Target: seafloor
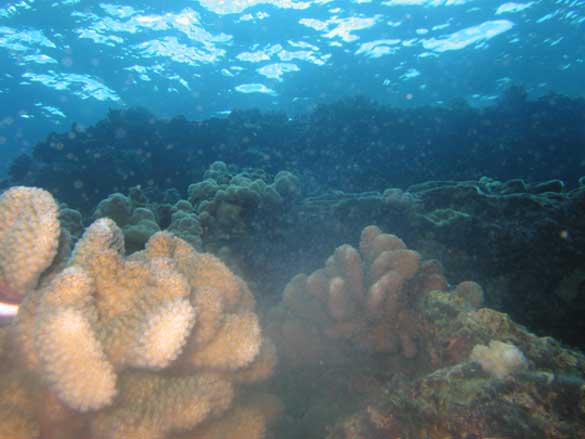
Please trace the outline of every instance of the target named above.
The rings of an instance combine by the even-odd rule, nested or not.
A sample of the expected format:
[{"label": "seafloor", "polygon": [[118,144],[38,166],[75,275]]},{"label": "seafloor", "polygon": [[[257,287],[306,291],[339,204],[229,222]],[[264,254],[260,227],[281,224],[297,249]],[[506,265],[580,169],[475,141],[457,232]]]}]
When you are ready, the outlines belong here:
[{"label": "seafloor", "polygon": [[70,132],[52,135],[12,163],[0,200],[0,296],[6,304],[0,322],[0,439],[301,438],[378,439],[584,438],[585,434],[585,177],[585,100],[552,95],[529,101],[521,89],[513,88],[493,106],[477,110],[457,101],[443,107],[398,110],[357,98],[319,107],[301,119],[252,111],[235,112],[227,118],[193,122],[180,118],[161,120],[143,110],[112,111],[106,119],[91,127],[72,126]]}]

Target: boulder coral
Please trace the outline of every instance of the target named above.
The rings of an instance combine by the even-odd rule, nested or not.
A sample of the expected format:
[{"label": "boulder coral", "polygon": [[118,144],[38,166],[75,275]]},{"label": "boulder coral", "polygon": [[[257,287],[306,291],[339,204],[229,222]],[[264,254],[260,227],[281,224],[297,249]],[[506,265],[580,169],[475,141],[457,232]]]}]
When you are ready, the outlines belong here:
[{"label": "boulder coral", "polygon": [[123,231],[126,249],[129,253],[144,249],[149,238],[157,232],[164,229],[183,239],[193,246],[198,249],[202,247],[201,236],[202,232],[198,217],[189,202],[185,200],[179,200],[173,205],[166,203],[157,203],[149,201],[145,195],[139,187],[133,187],[128,196],[118,193],[113,193],[99,203],[94,213],[94,218],[97,219],[106,217],[112,219]]},{"label": "boulder coral", "polygon": [[300,180],[293,173],[282,171],[275,175],[271,183],[266,176],[247,172],[236,173],[230,170],[226,164],[218,161],[211,164],[209,169],[205,172],[203,181],[192,184],[188,187],[188,198],[198,214],[207,240],[215,241],[232,237],[241,237],[251,233],[260,231],[266,233],[265,225],[275,225],[284,215],[278,214],[286,212],[289,207],[301,198],[301,187]]},{"label": "boulder coral", "polygon": [[95,210],[94,215],[95,219],[104,218],[110,218],[121,228],[125,239],[125,247],[130,252],[143,249],[146,243],[151,236],[160,230],[154,213],[148,208],[136,205],[131,197],[128,197],[120,193],[113,193],[99,203]]},{"label": "boulder coral", "polygon": [[[16,317],[4,332],[1,355],[6,356],[7,345],[5,331],[9,331],[9,347],[16,352],[3,368],[0,407],[0,423],[0,438],[72,438],[87,435],[93,439],[169,438],[176,433],[194,435],[222,421],[224,413],[237,413],[240,417],[249,412],[234,403],[239,385],[268,379],[277,359],[272,343],[262,335],[252,294],[244,282],[214,256],[197,252],[188,243],[169,233],[159,231],[149,239],[144,250],[125,256],[124,237],[120,228],[109,218],[97,219],[85,232],[63,264],[50,266],[56,253],[59,229],[55,204],[49,193],[38,189],[14,188],[3,195],[0,256],[2,279],[12,290],[26,292]],[[254,412],[254,435],[249,438],[261,438],[265,429],[263,414]],[[42,252],[27,254],[25,250],[39,242]],[[19,263],[8,257],[10,251],[16,251]]]}]

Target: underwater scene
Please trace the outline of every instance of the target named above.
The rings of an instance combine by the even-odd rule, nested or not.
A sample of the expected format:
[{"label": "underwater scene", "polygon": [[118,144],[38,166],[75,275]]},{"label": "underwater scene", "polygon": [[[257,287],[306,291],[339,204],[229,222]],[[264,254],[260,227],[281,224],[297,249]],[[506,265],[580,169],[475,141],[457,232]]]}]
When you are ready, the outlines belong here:
[{"label": "underwater scene", "polygon": [[0,0],[0,439],[585,439],[585,0]]}]

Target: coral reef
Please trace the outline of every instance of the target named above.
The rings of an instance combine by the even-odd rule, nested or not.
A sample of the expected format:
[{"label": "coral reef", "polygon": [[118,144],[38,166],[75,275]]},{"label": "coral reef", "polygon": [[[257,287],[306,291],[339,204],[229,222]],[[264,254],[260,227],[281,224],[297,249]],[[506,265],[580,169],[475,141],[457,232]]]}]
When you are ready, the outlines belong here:
[{"label": "coral reef", "polygon": [[[47,188],[87,217],[98,202],[116,192],[126,194],[137,185],[153,196],[149,205],[132,200],[132,209],[144,208],[124,225],[128,251],[142,249],[149,236],[158,229],[172,231],[198,248],[205,248],[233,261],[250,277],[270,264],[271,274],[253,280],[266,287],[262,295],[279,290],[290,275],[286,270],[295,261],[307,262],[295,271],[309,271],[330,249],[372,222],[392,230],[431,257],[440,257],[453,280],[475,278],[484,286],[488,305],[509,311],[517,321],[576,345],[585,346],[582,315],[585,310],[585,302],[578,284],[571,295],[555,296],[558,284],[582,267],[577,261],[583,258],[583,185],[581,181],[583,157],[575,156],[574,145],[583,144],[583,100],[550,95],[532,101],[516,86],[498,104],[479,110],[460,104],[404,111],[386,107],[357,97],[319,106],[305,118],[290,120],[284,115],[238,110],[226,118],[191,123],[183,118],[159,119],[139,108],[110,112],[106,119],[89,128],[72,127],[70,132],[52,135],[35,146],[32,157],[22,156],[13,161],[11,184],[27,184]],[[274,179],[283,168],[302,180],[312,196],[289,205],[274,202],[275,191],[285,200],[296,198],[285,194],[292,178]],[[183,190],[193,184],[192,208],[173,206],[181,197],[163,200],[167,191]],[[300,232],[316,245],[314,249],[302,248],[296,238]],[[528,248],[535,252],[535,258],[521,258]],[[112,169],[104,179],[102,169]],[[215,164],[220,159],[229,165]]]},{"label": "coral reef", "polygon": [[[170,232],[188,242],[196,248],[213,252],[230,263],[232,268],[252,277],[257,273],[263,274],[263,279],[254,279],[266,282],[265,292],[270,290],[271,266],[267,263],[279,255],[283,256],[288,245],[294,238],[288,234],[288,230],[295,217],[301,197],[301,186],[298,177],[289,172],[281,171],[272,178],[259,170],[240,170],[233,166],[228,167],[224,162],[214,162],[204,174],[204,180],[189,186],[187,199],[183,199],[177,194],[166,193],[162,199],[160,193],[151,194],[139,187],[132,188],[128,195],[117,193],[112,194],[100,202],[94,212],[93,218],[109,217],[123,230],[126,251],[130,253],[143,249],[149,238],[160,229]],[[254,244],[255,250],[250,254],[250,244]]]},{"label": "coral reef", "polygon": [[390,188],[383,192],[347,193],[335,191],[303,199],[298,215],[302,222],[293,227],[301,232],[307,241],[314,244],[311,252],[299,252],[297,271],[308,271],[316,264],[315,257],[324,258],[330,248],[345,240],[346,236],[356,236],[365,225],[374,223],[399,235],[426,257],[440,259],[449,277],[454,283],[471,277],[484,286],[486,303],[490,306],[510,313],[515,320],[542,334],[552,335],[575,346],[585,346],[582,315],[585,310],[585,291],[578,272],[585,270],[582,263],[585,240],[584,206],[585,188],[582,184],[572,190],[557,179],[533,184],[519,179],[501,181],[484,177],[478,180],[458,181],[433,181],[417,184],[404,189]]},{"label": "coral reef", "polygon": [[[0,419],[9,421],[0,423],[0,438],[78,438],[86,434],[93,439],[167,438],[176,433],[189,432],[196,437],[224,418],[252,419],[249,438],[262,438],[264,433],[264,414],[234,402],[241,384],[250,384],[269,377],[276,361],[272,343],[263,336],[254,309],[254,297],[243,281],[236,276],[217,258],[197,251],[183,240],[166,232],[159,232],[150,237],[144,250],[125,256],[123,232],[110,218],[101,218],[88,227],[67,259],[44,272],[40,281],[35,255],[31,256],[30,270],[10,279],[10,286],[27,286],[26,295],[11,326],[2,330],[0,355],[7,356],[6,330],[10,339],[9,347],[17,353],[3,367],[3,384],[0,390]],[[53,225],[59,231],[55,204],[50,195],[38,189],[17,188],[4,194],[2,201],[21,208],[28,214],[6,222],[3,228],[3,252],[14,251],[8,243],[39,240],[49,231],[44,224]],[[45,256],[42,263],[45,268],[54,261]],[[51,254],[56,255],[56,240],[52,239]],[[2,265],[3,274],[13,265]],[[4,253],[1,263],[10,262]],[[47,206],[48,214],[38,215]]]},{"label": "coral reef", "polygon": [[[183,118],[157,119],[144,110],[113,111],[93,128],[74,125],[68,133],[53,134],[35,146],[32,156],[21,155],[10,166],[11,181],[0,181],[3,190],[11,184],[33,184],[53,191],[64,204],[59,206],[44,189],[16,186],[0,195],[0,439],[259,438],[267,434],[265,424],[278,416],[282,404],[262,392],[278,389],[288,413],[278,421],[277,438],[425,438],[532,437],[571,439],[585,436],[585,358],[543,334],[585,347],[585,179],[583,171],[584,116],[584,100],[550,95],[531,101],[515,88],[499,103],[479,110],[460,103],[408,110],[391,109],[357,97],[319,106],[310,115],[295,119],[252,111],[235,111],[228,118],[191,122]],[[298,273],[284,289],[283,301],[265,316],[270,339],[263,334],[253,294],[240,276],[271,306],[293,273]],[[281,368],[272,388],[259,388],[275,368],[278,348]]]},{"label": "coral reef", "polygon": [[[379,214],[390,211],[432,231],[440,241],[442,227],[457,229],[484,210],[485,222],[514,199],[532,198],[523,205],[526,219],[538,208],[548,208],[560,200],[579,200],[553,181],[538,187],[515,181],[505,183],[484,179],[479,182],[436,184],[407,191],[389,190],[382,194],[343,195],[300,201],[297,180],[286,173],[266,184],[264,175],[240,175],[217,163],[208,170],[207,178],[187,202],[171,194],[165,202],[156,205],[139,189],[106,198],[96,210],[96,219],[71,246],[71,237],[79,236],[82,222],[78,212],[58,206],[47,191],[15,186],[0,197],[0,269],[3,296],[19,304],[17,316],[0,324],[0,439],[259,439],[270,436],[267,424],[278,438],[325,437],[332,439],[374,438],[395,439],[485,437],[531,437],[565,439],[585,436],[585,356],[550,338],[536,336],[501,312],[482,307],[487,296],[479,284],[467,280],[451,286],[441,263],[425,256],[439,248],[427,234],[415,242],[424,244],[421,253],[408,248],[403,240],[375,226],[364,227],[357,245],[339,245],[320,270],[293,277],[284,289],[282,301],[263,316],[267,327],[263,332],[252,291],[218,257],[199,251],[169,230],[194,231],[193,236],[206,237],[202,224],[222,230],[200,216],[220,212],[206,206],[228,202],[222,192],[244,190],[228,203],[243,202],[226,232],[233,231],[227,243],[238,242],[239,226],[252,236],[273,226],[270,222],[258,227],[244,211],[264,214],[260,187],[281,195],[283,205],[298,209],[297,225],[311,220],[304,212],[336,208],[357,224],[365,219],[366,206],[380,206]],[[582,276],[577,268],[559,286],[558,296],[568,302],[576,299]],[[136,241],[129,240],[128,229],[144,220],[152,221],[158,227]],[[138,251],[127,251],[127,242],[140,242]],[[349,228],[332,229],[330,240]],[[447,191],[434,204],[435,191]],[[279,374],[272,377],[279,352]],[[201,228],[190,229],[190,218]]]},{"label": "coral reef", "polygon": [[[348,192],[364,192],[391,186],[403,187],[431,179],[476,179],[486,174],[503,180],[521,176],[531,180],[566,179],[572,183],[582,175],[583,152],[573,147],[584,143],[584,100],[550,94],[534,100],[513,98],[523,93],[511,93],[493,105],[481,109],[459,104],[405,109],[383,106],[364,98],[348,98],[318,106],[304,117],[290,118],[285,114],[263,113],[256,110],[234,111],[225,119],[213,118],[201,121],[188,121],[184,118],[160,119],[142,109],[113,110],[101,121],[90,127],[75,125],[66,133],[53,133],[34,147],[32,156],[21,156],[13,161],[11,168],[11,183],[45,187],[65,202],[78,208],[92,208],[102,199],[114,192],[126,193],[129,188],[141,184],[161,188],[182,188],[199,179],[207,167],[216,160],[262,169],[273,174],[285,169],[310,175],[323,185]],[[103,169],[108,169],[108,178],[103,178]]]},{"label": "coral reef", "polygon": [[295,206],[301,198],[301,188],[299,179],[290,172],[282,171],[271,178],[258,170],[250,170],[238,172],[235,166],[228,167],[224,162],[213,162],[205,172],[202,181],[189,185],[187,192],[187,199],[178,198],[173,204],[150,199],[140,187],[133,188],[128,196],[119,193],[115,193],[100,201],[94,213],[94,218],[107,217],[113,219],[123,232],[128,253],[141,250],[150,237],[159,230],[166,230],[185,240],[197,248],[201,248],[204,242],[206,247],[217,251],[223,247],[225,252],[228,245],[237,246],[238,241],[258,239],[264,234],[278,235],[283,227],[292,220]]},{"label": "coral reef", "polygon": [[[382,233],[378,227],[368,226],[362,232],[359,250],[344,244],[328,259],[325,267],[308,276],[297,275],[286,288],[282,303],[268,314],[268,330],[273,336],[284,364],[276,381],[291,419],[279,432],[279,437],[328,437],[332,439],[385,438],[420,438],[507,437],[571,438],[585,435],[585,395],[582,390],[585,383],[585,355],[566,348],[552,338],[536,336],[514,322],[507,315],[482,307],[484,291],[476,282],[465,281],[450,289],[437,260],[423,260],[396,236]],[[410,326],[401,326],[400,312],[408,312]],[[376,319],[384,314],[382,323]],[[306,424],[314,426],[309,432]]]},{"label": "coral reef", "polygon": [[[550,337],[538,337],[512,321],[507,315],[485,308],[477,309],[453,294],[439,291],[432,291],[423,296],[416,309],[425,323],[424,349],[427,353],[428,370],[411,379],[396,373],[373,393],[359,410],[339,421],[327,437],[331,439],[370,437],[392,439],[486,437],[519,438],[567,438],[582,437],[585,433],[585,395],[582,390],[585,383],[585,355],[568,349]],[[493,369],[494,362],[485,363],[488,343],[492,360],[499,358],[513,368]]]},{"label": "coral reef", "polygon": [[[585,311],[584,290],[581,277],[585,231],[582,212],[585,205],[585,185],[571,188],[559,180],[532,183],[519,179],[501,181],[486,177],[464,181],[430,181],[405,188],[389,188],[382,192],[346,193],[326,190],[303,179],[303,192],[299,187],[300,174],[280,172],[273,176],[260,169],[244,169],[216,161],[204,173],[204,180],[190,184],[190,195],[182,195],[172,190],[158,191],[148,187],[133,187],[125,194],[112,194],[100,202],[93,216],[84,213],[84,218],[112,217],[124,232],[126,252],[142,250],[150,236],[160,230],[172,232],[195,247],[215,253],[236,272],[255,284],[256,294],[269,296],[280,290],[294,272],[309,272],[327,256],[331,248],[346,240],[346,236],[356,236],[365,225],[375,223],[401,236],[427,258],[440,258],[450,279],[456,282],[470,278],[476,279],[486,289],[485,300],[489,306],[509,312],[515,320],[543,334],[547,333],[576,346],[585,346],[582,315]],[[63,206],[60,211],[61,222],[73,238],[78,238],[83,229],[79,214]],[[525,258],[528,248],[533,257]]]}]

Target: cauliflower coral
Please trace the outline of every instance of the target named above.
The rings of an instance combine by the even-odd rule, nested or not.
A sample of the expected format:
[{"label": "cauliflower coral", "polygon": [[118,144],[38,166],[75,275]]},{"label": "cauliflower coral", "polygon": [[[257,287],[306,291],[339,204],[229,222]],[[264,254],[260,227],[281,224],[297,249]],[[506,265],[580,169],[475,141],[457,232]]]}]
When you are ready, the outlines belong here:
[{"label": "cauliflower coral", "polygon": [[197,252],[186,242],[168,233],[160,232],[151,237],[144,250],[125,257],[123,234],[114,222],[107,218],[99,219],[88,228],[69,256],[58,262],[59,234],[58,208],[51,195],[40,189],[17,187],[5,192],[0,201],[0,283],[23,300],[9,330],[12,345],[19,355],[4,366],[0,391],[0,438],[79,437],[89,430],[93,439],[169,438],[179,433],[184,437],[195,437],[222,424],[223,417],[250,414],[255,433],[249,438],[262,437],[264,431],[262,410],[247,405],[241,411],[236,400],[239,383],[267,379],[277,361],[272,343],[263,336],[254,308],[254,298],[247,285],[214,256]]}]

